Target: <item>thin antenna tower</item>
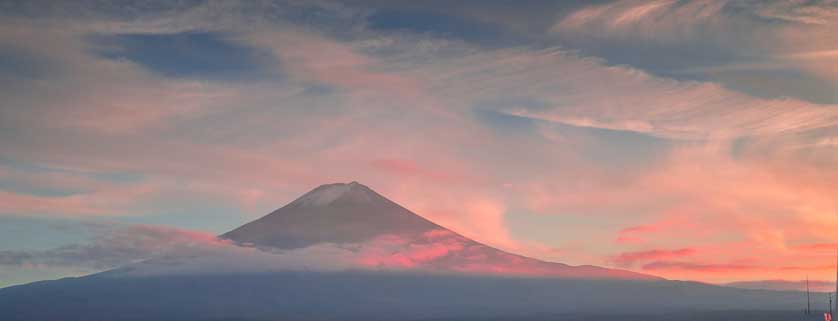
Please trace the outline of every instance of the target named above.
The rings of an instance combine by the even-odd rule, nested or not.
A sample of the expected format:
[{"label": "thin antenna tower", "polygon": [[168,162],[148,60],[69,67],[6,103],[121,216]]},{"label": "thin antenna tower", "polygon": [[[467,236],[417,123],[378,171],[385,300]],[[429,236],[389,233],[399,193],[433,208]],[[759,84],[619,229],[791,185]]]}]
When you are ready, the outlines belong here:
[{"label": "thin antenna tower", "polygon": [[806,315],[810,315],[811,314],[810,303],[810,298],[809,283],[809,279],[807,274],[806,279],[806,290],[807,302]]}]

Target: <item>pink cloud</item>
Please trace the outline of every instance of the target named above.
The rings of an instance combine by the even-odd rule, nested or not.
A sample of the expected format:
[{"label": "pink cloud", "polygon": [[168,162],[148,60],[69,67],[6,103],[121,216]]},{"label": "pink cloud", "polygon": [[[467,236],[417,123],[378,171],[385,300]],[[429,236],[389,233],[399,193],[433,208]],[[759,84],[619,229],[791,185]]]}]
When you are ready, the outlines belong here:
[{"label": "pink cloud", "polygon": [[370,246],[366,246],[360,255],[359,262],[362,266],[390,268],[415,268],[432,264],[435,260],[440,260],[453,253],[462,251],[464,247],[463,239],[456,235],[451,235],[443,230],[429,232],[417,239],[405,239],[398,236],[391,235],[380,237],[372,241]]},{"label": "pink cloud", "polygon": [[374,169],[393,174],[398,179],[402,179],[406,177],[417,177],[440,183],[455,184],[464,179],[456,177],[458,175],[437,170],[430,169],[420,166],[414,161],[405,159],[391,158],[385,159],[377,159],[372,161],[371,164]]},{"label": "pink cloud", "polygon": [[723,264],[701,263],[696,263],[672,261],[655,261],[643,265],[642,269],[647,271],[670,270],[682,270],[694,272],[711,273],[728,273],[734,271],[748,271],[758,269],[755,266],[738,264]]},{"label": "pink cloud", "polygon": [[119,227],[99,240],[101,242],[115,243],[129,242],[133,246],[138,246],[146,250],[164,250],[174,246],[221,246],[233,244],[228,240],[219,239],[215,234],[202,231],[190,230],[166,226],[141,224],[134,224],[123,227]]},{"label": "pink cloud", "polygon": [[620,230],[619,234],[616,240],[617,243],[636,243],[642,241],[642,239],[639,235],[658,231],[662,229],[662,227],[658,225],[639,225]]},{"label": "pink cloud", "polygon": [[825,251],[834,252],[838,250],[838,243],[810,243],[808,244],[804,244],[794,245],[792,248],[796,250],[804,251],[821,252]]},{"label": "pink cloud", "polygon": [[697,252],[696,249],[690,248],[682,248],[684,249],[670,250],[665,250],[659,249],[643,251],[628,252],[622,253],[614,257],[612,260],[617,266],[624,267],[633,267],[637,262],[653,261],[676,258],[693,255]]},{"label": "pink cloud", "polygon": [[646,241],[657,234],[659,238],[661,234],[668,236],[670,231],[678,231],[686,229],[690,229],[697,230],[702,228],[700,226],[692,222],[686,217],[676,211],[671,211],[663,213],[665,218],[656,222],[650,224],[646,224],[628,227],[620,230],[615,241],[619,244],[634,244],[648,242]]},{"label": "pink cloud", "polygon": [[[724,282],[734,280],[781,277],[791,271],[810,271],[813,276],[828,277],[828,269],[820,269],[834,254],[834,248],[826,250],[835,238],[829,231],[837,227],[834,218],[834,203],[830,196],[835,190],[830,184],[838,173],[831,166],[815,167],[806,160],[790,154],[782,156],[747,150],[734,159],[729,153],[730,146],[707,144],[676,148],[657,166],[618,179],[611,185],[598,183],[596,175],[589,184],[598,188],[568,190],[559,185],[541,184],[544,199],[536,209],[540,212],[574,217],[635,223],[613,231],[616,235],[616,245],[627,250],[605,254],[602,263],[619,264],[613,259],[622,253],[659,254],[669,255],[673,253],[641,253],[650,248],[701,249],[690,254],[690,264],[651,264],[655,274],[674,279],[692,279]],[[592,231],[589,238],[609,238],[606,231]],[[801,262],[800,269],[791,269],[787,262]],[[575,192],[572,198],[561,197],[566,192]],[[591,211],[582,216],[573,212]],[[663,262],[675,257],[654,259]],[[650,223],[637,224],[641,219]]]}]

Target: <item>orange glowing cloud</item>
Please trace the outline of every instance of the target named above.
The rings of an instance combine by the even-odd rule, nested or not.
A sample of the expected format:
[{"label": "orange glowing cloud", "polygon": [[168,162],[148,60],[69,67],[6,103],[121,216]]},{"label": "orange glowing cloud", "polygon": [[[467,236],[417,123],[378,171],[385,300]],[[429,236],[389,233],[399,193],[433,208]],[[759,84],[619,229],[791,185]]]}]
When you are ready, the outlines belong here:
[{"label": "orange glowing cloud", "polygon": [[624,267],[633,267],[637,262],[653,261],[676,258],[693,255],[697,252],[695,249],[689,248],[682,248],[684,249],[670,250],[654,250],[631,252],[622,253],[612,259],[617,266]]},{"label": "orange glowing cloud", "polygon": [[624,244],[643,243],[652,234],[675,230],[695,228],[699,227],[687,219],[676,215],[673,215],[657,222],[651,224],[647,224],[629,227],[620,230],[615,241],[619,244]]}]

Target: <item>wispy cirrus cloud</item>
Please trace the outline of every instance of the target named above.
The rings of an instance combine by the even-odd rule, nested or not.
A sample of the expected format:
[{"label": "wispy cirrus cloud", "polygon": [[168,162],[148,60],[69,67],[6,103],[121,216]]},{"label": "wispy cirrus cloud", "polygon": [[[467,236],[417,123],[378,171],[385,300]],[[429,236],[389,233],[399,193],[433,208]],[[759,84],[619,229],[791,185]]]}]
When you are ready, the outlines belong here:
[{"label": "wispy cirrus cloud", "polygon": [[617,266],[626,267],[631,267],[638,262],[676,258],[693,255],[697,250],[690,248],[682,248],[684,249],[668,250],[652,250],[622,253],[612,259]]},{"label": "wispy cirrus cloud", "polygon": [[[589,6],[566,14],[550,30],[561,39],[606,58],[613,63],[624,63],[649,70],[656,74],[691,79],[710,80],[721,83],[728,87],[764,97],[779,97],[788,96],[820,103],[836,103],[836,97],[831,93],[837,84],[836,59],[830,53],[836,46],[836,37],[827,30],[834,29],[834,17],[838,9],[833,1],[802,2],[792,1],[737,2],[724,0],[702,1],[635,1],[627,0]],[[758,81],[770,76],[772,81]],[[617,53],[617,48],[623,48],[622,54]]]}]

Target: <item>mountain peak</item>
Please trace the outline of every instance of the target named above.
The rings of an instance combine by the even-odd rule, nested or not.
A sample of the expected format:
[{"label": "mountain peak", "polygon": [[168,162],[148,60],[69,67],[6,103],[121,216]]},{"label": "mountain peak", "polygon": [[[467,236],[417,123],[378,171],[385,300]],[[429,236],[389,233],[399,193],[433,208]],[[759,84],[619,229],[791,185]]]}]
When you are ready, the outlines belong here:
[{"label": "mountain peak", "polygon": [[298,248],[320,243],[347,243],[362,242],[384,234],[418,234],[441,227],[415,214],[382,196],[363,184],[354,181],[349,183],[337,183],[320,185],[287,205],[261,218],[222,235],[222,237],[241,243],[250,243],[256,245],[289,249]]}]

